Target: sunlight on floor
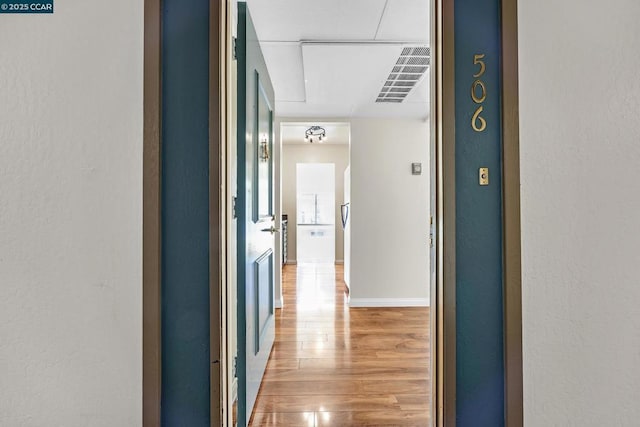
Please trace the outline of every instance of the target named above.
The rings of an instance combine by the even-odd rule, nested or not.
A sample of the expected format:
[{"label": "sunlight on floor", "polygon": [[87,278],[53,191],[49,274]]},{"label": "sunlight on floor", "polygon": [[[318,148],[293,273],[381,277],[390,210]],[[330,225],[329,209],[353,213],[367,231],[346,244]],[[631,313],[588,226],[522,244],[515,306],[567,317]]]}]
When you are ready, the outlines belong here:
[{"label": "sunlight on floor", "polygon": [[284,308],[276,312],[276,339],[258,397],[250,426],[424,426],[428,424],[430,399],[429,364],[429,308],[363,308],[349,309],[342,267],[329,264],[302,264],[297,266],[286,266],[283,272],[283,286]]}]

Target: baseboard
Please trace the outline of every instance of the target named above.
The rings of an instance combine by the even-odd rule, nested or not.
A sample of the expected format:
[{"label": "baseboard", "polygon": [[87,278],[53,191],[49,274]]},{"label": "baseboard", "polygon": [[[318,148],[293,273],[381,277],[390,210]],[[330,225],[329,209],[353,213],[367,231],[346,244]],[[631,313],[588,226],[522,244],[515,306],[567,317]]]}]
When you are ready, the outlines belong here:
[{"label": "baseboard", "polygon": [[350,298],[349,306],[352,307],[429,307],[430,303],[429,298]]},{"label": "baseboard", "polygon": [[234,378],[232,383],[231,392],[231,401],[234,402],[238,399],[238,379],[236,378]]},{"label": "baseboard", "polygon": [[[297,265],[297,261],[295,260],[286,260],[288,261],[284,264],[287,265]],[[345,261],[341,260],[336,260],[335,259],[334,264],[343,265]],[[332,264],[329,262],[322,262],[324,263],[319,263],[322,264]],[[314,262],[308,262],[308,264],[314,264]]]}]

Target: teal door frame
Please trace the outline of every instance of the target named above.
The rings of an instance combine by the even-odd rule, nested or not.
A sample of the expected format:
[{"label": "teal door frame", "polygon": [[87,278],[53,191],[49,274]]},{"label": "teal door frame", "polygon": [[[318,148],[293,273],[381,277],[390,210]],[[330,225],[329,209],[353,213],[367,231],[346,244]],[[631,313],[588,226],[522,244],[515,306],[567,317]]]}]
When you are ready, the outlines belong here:
[{"label": "teal door frame", "polygon": [[209,426],[222,424],[221,390],[222,338],[221,327],[225,216],[221,213],[224,206],[222,189],[224,164],[224,75],[221,40],[225,40],[224,25],[225,3],[212,0],[144,0],[143,246],[143,335],[142,422],[145,427],[184,425]]},{"label": "teal door frame", "polygon": [[[467,44],[473,53],[473,41],[459,29],[471,21],[478,31],[489,31],[498,43],[499,59],[488,62],[498,74],[499,87],[487,86],[487,103],[499,101],[499,110],[493,112],[493,132],[500,131],[498,171],[490,167],[490,184],[500,182],[501,278],[499,288],[491,281],[492,291],[502,296],[493,313],[501,311],[502,420],[493,425],[522,426],[522,378],[519,165],[517,60],[517,0],[504,0],[472,5],[479,13],[466,16],[468,0],[432,0],[432,10],[435,23],[432,44],[436,60],[432,82],[432,125],[438,165],[436,233],[437,257],[437,281],[432,292],[434,332],[434,424],[440,426],[466,425],[468,419],[458,413],[456,388],[466,389],[466,397],[475,391],[457,371],[457,359],[469,361],[464,353],[471,348],[485,357],[490,353],[496,359],[496,347],[458,345],[459,339],[469,332],[460,329],[466,322],[456,323],[460,316],[474,316],[468,308],[469,295],[458,300],[456,292],[466,285],[457,281],[459,270],[469,268],[464,257],[467,252],[457,253],[459,243],[482,248],[479,235],[471,242],[462,242],[456,234],[458,221],[466,221],[467,212],[457,219],[456,207],[467,202],[456,186],[456,178],[469,181],[481,164],[468,157],[457,163],[457,146],[482,141],[463,138],[465,131],[458,126],[468,126],[478,105],[469,95],[479,65],[461,51],[456,57],[457,44]],[[214,425],[219,416],[221,394],[218,380],[221,357],[218,349],[223,333],[220,328],[220,307],[224,305],[219,292],[226,279],[220,275],[219,266],[224,264],[224,217],[220,217],[219,190],[225,184],[218,181],[224,168],[220,127],[225,115],[219,107],[224,85],[215,84],[226,66],[216,52],[226,35],[225,22],[216,13],[224,2],[209,1],[205,20],[193,15],[198,28],[178,33],[186,45],[196,39],[202,45],[182,51],[164,52],[161,41],[164,32],[171,28],[164,20],[166,1],[145,0],[144,145],[143,256],[143,422],[144,426],[171,425],[163,415],[163,398],[172,391],[171,381],[181,378],[164,371],[184,368],[190,360],[173,358],[168,352],[175,350],[170,340],[181,337],[180,331],[174,330],[168,340],[162,327],[165,314],[180,316],[166,294],[167,269],[175,268],[166,264],[175,241],[166,248],[165,226],[175,213],[166,217],[163,207],[169,207],[165,191],[172,178],[164,175],[163,149],[166,138],[163,127],[181,113],[169,105],[165,85],[180,84],[190,73],[166,73],[165,66],[185,60],[183,54],[194,54],[198,65],[196,80],[207,92],[207,104],[199,97],[183,101],[199,105],[197,125],[208,129],[196,137],[209,162],[208,166],[199,163],[203,176],[182,174],[182,179],[195,180],[199,189],[209,186],[206,193],[207,241],[199,245],[195,259],[208,270],[198,280],[197,292],[186,296],[207,295],[208,308],[203,303],[198,310],[203,315],[197,323],[203,328],[191,342],[201,344],[198,357],[208,351],[207,363],[197,363],[199,375],[207,377],[207,387],[197,387],[209,400],[209,422]],[[204,400],[197,396],[199,414],[206,412]],[[481,88],[477,86],[476,98],[481,100]],[[483,189],[469,187],[471,195]],[[203,216],[197,223],[205,230]],[[488,18],[483,15],[490,9],[493,16]],[[462,98],[457,112],[457,96]],[[187,135],[178,131],[177,138]],[[456,61],[465,62],[457,68]]]},{"label": "teal door frame", "polygon": [[[433,11],[436,22],[432,38],[436,54],[436,67],[432,81],[433,97],[433,132],[438,160],[438,281],[433,292],[437,306],[435,348],[436,357],[435,412],[437,426],[523,426],[521,308],[519,158],[517,75],[517,0],[434,0]],[[481,168],[488,168],[488,185],[480,184]]]},{"label": "teal door frame", "polygon": [[185,425],[206,427],[210,425],[210,276],[209,175],[209,0],[162,0],[162,53],[161,192],[161,228],[162,232],[161,259],[161,323],[162,372],[161,407],[162,425],[171,426]]}]

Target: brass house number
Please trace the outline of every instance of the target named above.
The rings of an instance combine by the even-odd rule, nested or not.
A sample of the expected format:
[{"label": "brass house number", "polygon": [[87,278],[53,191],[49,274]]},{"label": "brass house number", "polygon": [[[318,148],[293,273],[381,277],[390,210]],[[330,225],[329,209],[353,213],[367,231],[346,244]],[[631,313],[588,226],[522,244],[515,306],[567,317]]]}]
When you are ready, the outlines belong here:
[{"label": "brass house number", "polygon": [[471,125],[474,131],[479,132],[483,132],[486,128],[486,120],[480,115],[483,111],[483,103],[486,99],[487,93],[485,84],[481,79],[486,70],[486,66],[483,60],[486,54],[475,54],[473,64],[479,66],[479,71],[472,76],[476,79],[472,85],[471,90],[471,95],[472,99],[478,106],[472,117]]}]

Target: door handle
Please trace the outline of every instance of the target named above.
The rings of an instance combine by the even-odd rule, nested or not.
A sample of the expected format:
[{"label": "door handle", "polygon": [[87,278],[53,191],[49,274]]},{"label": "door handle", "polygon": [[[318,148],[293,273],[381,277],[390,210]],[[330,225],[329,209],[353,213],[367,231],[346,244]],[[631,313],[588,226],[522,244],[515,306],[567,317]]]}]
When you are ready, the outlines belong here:
[{"label": "door handle", "polygon": [[271,232],[269,233],[273,234],[280,231],[280,230],[276,228],[276,227],[272,225],[270,228],[263,229],[260,231],[265,232]]},{"label": "door handle", "polygon": [[350,203],[346,203],[341,205],[341,217],[343,229],[347,226],[346,225],[349,215],[349,213]]}]

